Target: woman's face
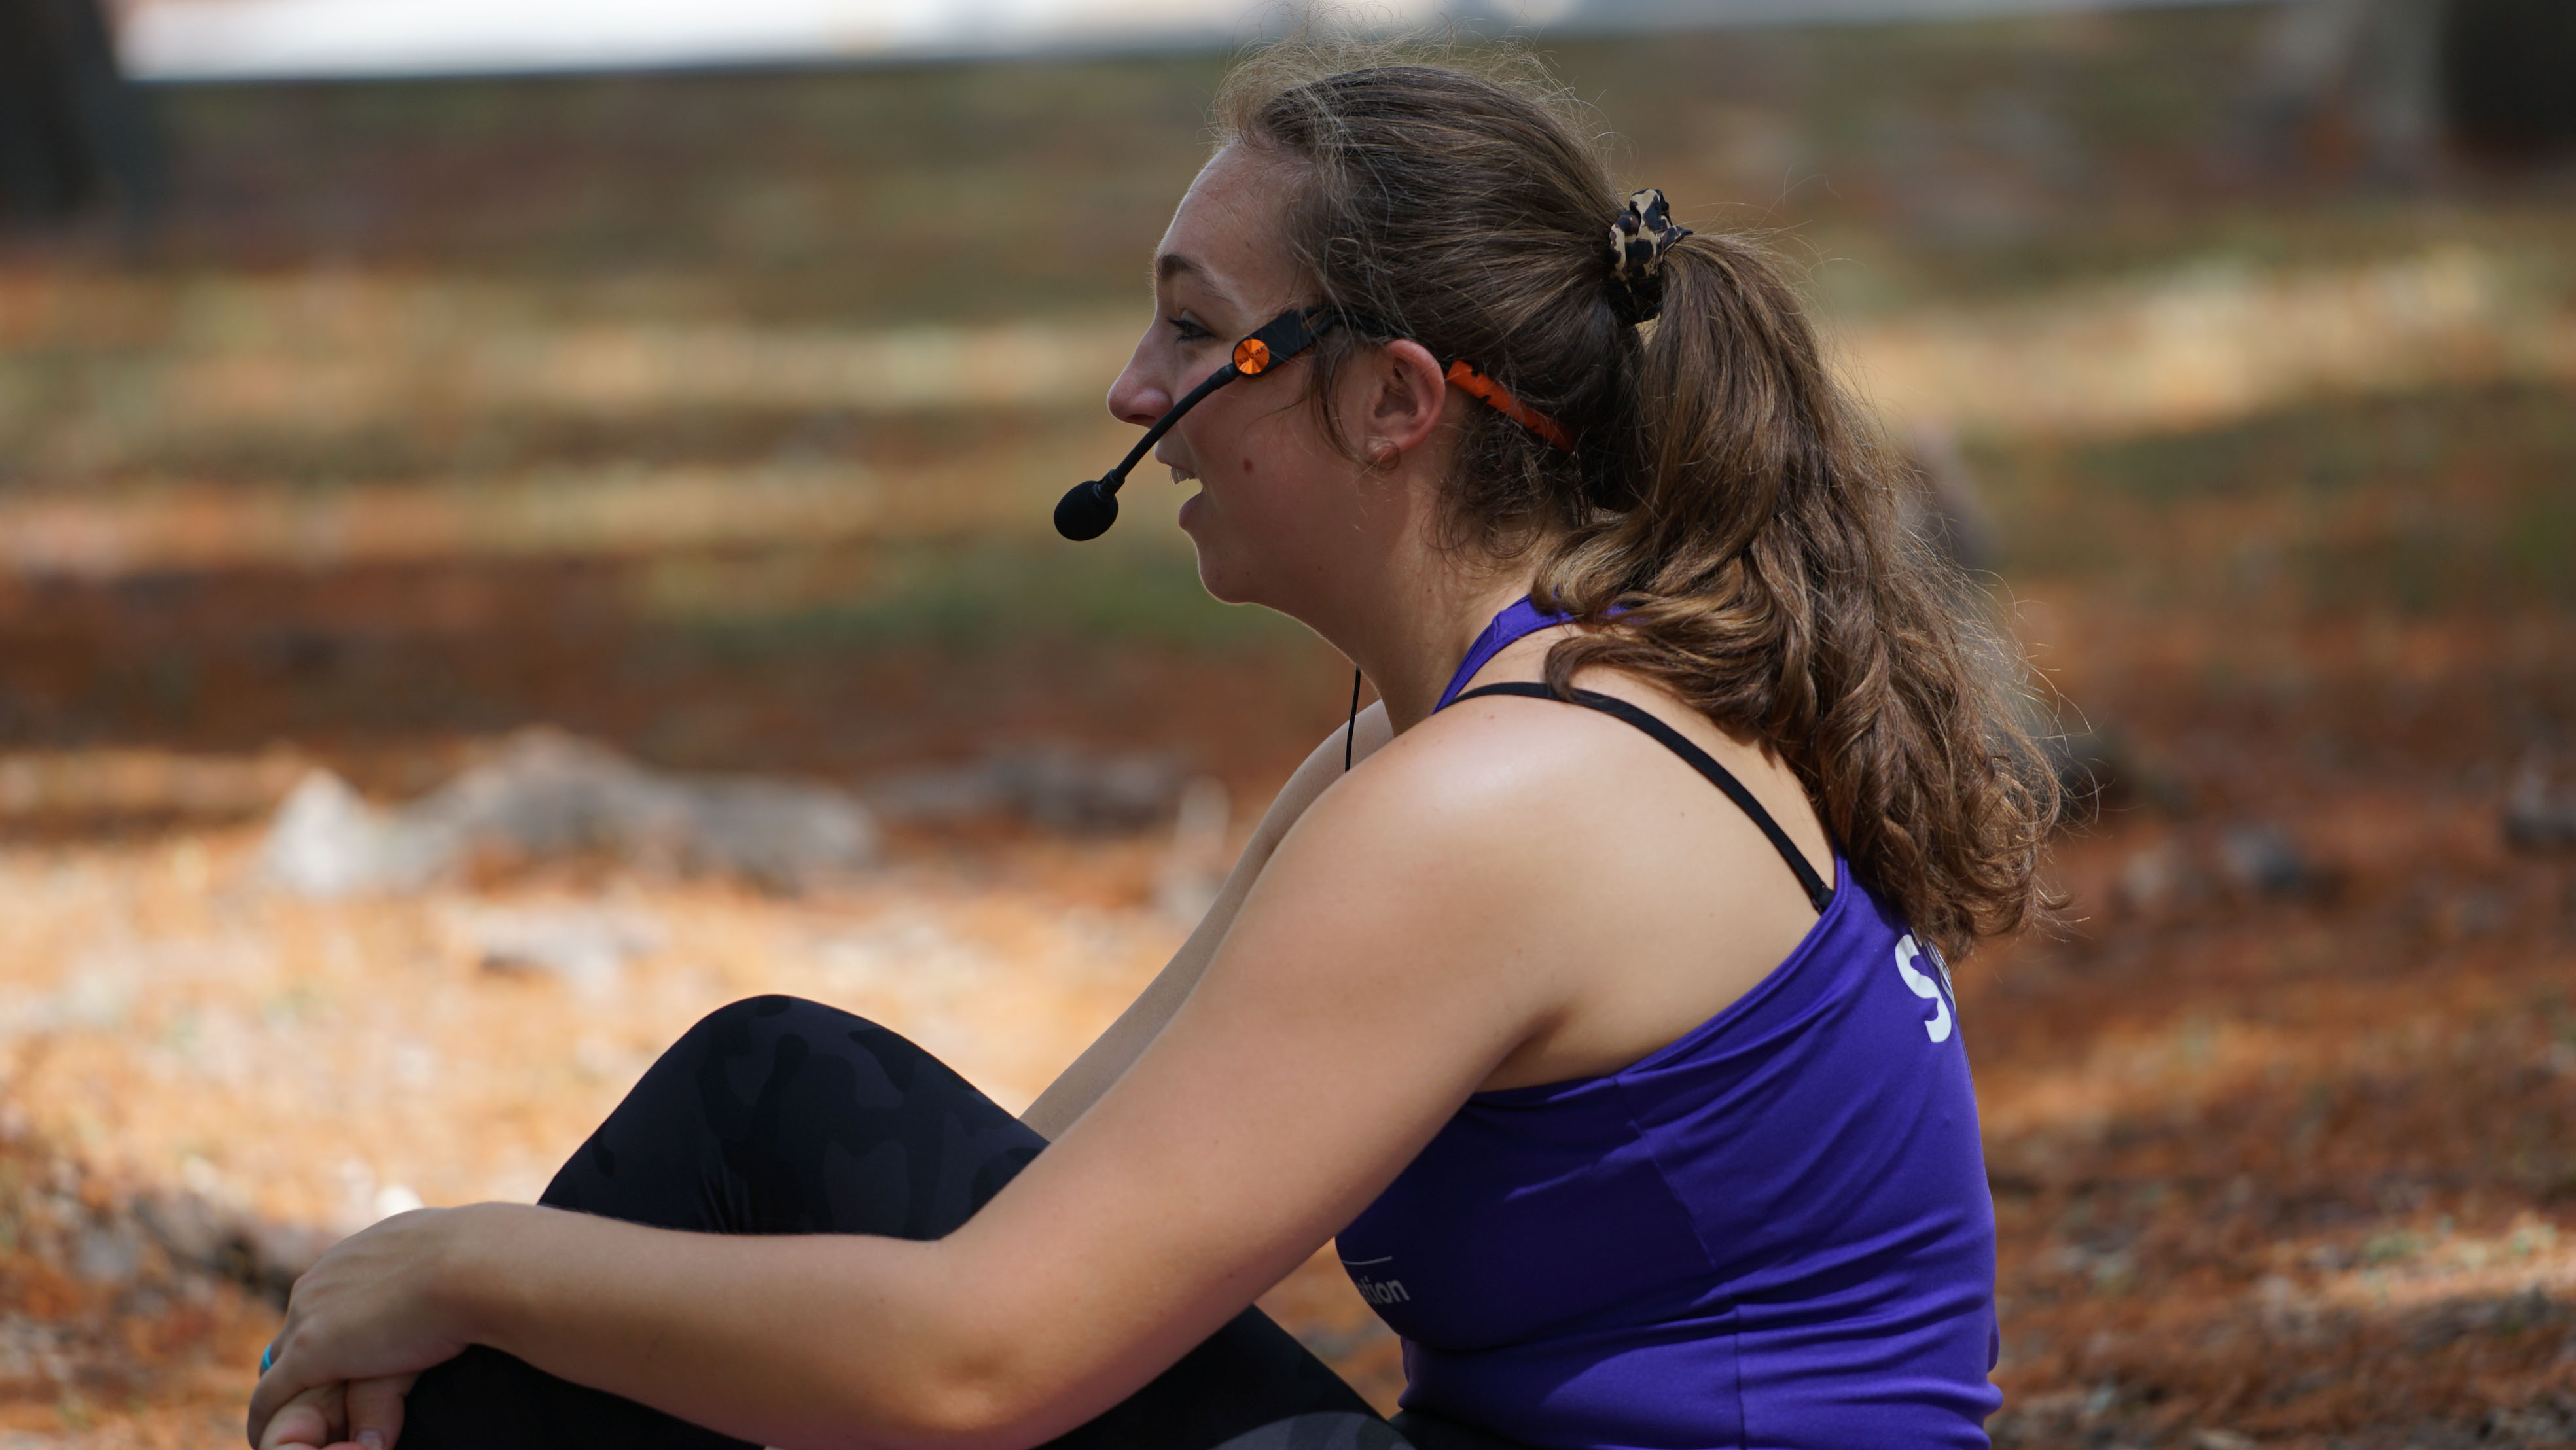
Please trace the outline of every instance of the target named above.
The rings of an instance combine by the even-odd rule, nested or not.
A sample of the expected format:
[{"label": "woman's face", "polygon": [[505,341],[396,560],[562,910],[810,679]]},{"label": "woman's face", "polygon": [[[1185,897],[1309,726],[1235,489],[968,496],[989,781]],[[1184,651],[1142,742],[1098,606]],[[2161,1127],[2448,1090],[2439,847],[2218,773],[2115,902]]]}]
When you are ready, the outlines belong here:
[{"label": "woman's face", "polygon": [[[1182,504],[1178,521],[1195,543],[1202,583],[1218,600],[1263,603],[1293,614],[1330,571],[1350,564],[1355,497],[1366,472],[1330,445],[1306,400],[1310,355],[1220,389],[1178,421],[1153,452],[1179,482],[1196,482],[1198,492]],[[1282,312],[1313,301],[1279,237],[1281,201],[1289,179],[1280,160],[1240,144],[1226,147],[1203,169],[1181,203],[1160,245],[1155,266],[1156,317],[1108,397],[1112,414],[1134,425],[1147,426],[1229,359],[1233,343]]]}]

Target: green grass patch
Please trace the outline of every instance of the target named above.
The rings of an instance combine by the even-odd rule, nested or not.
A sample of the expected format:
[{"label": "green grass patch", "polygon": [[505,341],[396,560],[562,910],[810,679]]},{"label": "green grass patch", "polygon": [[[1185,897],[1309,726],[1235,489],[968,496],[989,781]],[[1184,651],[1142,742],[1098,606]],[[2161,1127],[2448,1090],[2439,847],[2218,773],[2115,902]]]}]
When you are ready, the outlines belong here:
[{"label": "green grass patch", "polygon": [[2149,599],[2204,595],[2330,609],[2385,607],[2416,615],[2464,604],[2576,608],[2576,400],[2552,386],[2512,385],[2339,402],[2281,410],[2214,429],[2069,445],[1988,440],[1973,451],[2007,544],[2006,573],[2118,582]]},{"label": "green grass patch", "polygon": [[2563,488],[2576,466],[2576,401],[2562,390],[2535,385],[2345,400],[2267,414],[2224,427],[2191,433],[2133,438],[2081,447],[2066,461],[2071,484],[2105,488],[2151,503],[2218,497],[2244,498],[2275,494],[2343,494],[2374,485],[2434,489],[2464,469],[2499,471],[2537,484],[2552,479]]},{"label": "green grass patch", "polygon": [[1051,539],[911,541],[876,547],[860,580],[843,596],[757,614],[676,620],[682,634],[718,655],[750,659],[786,654],[933,650],[950,655],[1005,652],[1036,646],[1105,651],[1140,645],[1219,652],[1310,645],[1313,636],[1304,627],[1264,608],[1219,604],[1201,588],[1190,551],[1158,542],[1073,544]]}]

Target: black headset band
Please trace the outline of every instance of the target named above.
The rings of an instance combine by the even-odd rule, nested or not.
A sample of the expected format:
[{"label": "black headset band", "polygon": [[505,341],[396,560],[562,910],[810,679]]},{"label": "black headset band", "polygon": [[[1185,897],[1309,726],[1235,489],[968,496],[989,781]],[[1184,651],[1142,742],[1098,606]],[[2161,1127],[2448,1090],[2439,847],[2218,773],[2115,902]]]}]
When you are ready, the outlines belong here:
[{"label": "black headset band", "polygon": [[[1237,344],[1230,362],[1242,376],[1255,375],[1305,352],[1335,326],[1347,326],[1360,331],[1384,332],[1383,323],[1339,308],[1321,305],[1291,309],[1265,323]],[[1267,358],[1255,367],[1245,367],[1247,348],[1257,343],[1267,349]]]},{"label": "black headset band", "polygon": [[[1118,512],[1117,495],[1129,472],[1178,420],[1215,391],[1242,378],[1261,375],[1312,348],[1323,334],[1338,326],[1385,338],[1397,335],[1379,320],[1325,304],[1288,309],[1237,341],[1226,363],[1189,391],[1151,425],[1119,464],[1098,479],[1078,484],[1061,499],[1055,511],[1055,525],[1065,538],[1081,541],[1098,537],[1114,522]],[[1527,407],[1498,383],[1462,359],[1445,362],[1447,380],[1536,434],[1557,449],[1573,452],[1574,435],[1547,416]]]}]

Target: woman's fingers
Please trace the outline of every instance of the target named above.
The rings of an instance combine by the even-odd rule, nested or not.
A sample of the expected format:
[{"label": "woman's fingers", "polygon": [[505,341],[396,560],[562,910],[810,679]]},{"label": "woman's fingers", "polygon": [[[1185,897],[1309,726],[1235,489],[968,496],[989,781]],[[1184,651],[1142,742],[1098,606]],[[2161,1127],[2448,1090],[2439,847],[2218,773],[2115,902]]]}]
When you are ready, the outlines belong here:
[{"label": "woman's fingers", "polygon": [[259,1450],[318,1450],[339,1438],[337,1432],[344,1423],[344,1386],[336,1383],[307,1389],[286,1401],[269,1417],[256,1442]]},{"label": "woman's fingers", "polygon": [[247,1418],[247,1440],[259,1450],[276,1450],[288,1446],[321,1447],[332,1443],[332,1431],[342,1424],[342,1397],[345,1386],[337,1381],[292,1390],[292,1383],[273,1368],[263,1372],[252,1396]]},{"label": "woman's fingers", "polygon": [[393,1450],[403,1422],[404,1398],[417,1375],[402,1375],[357,1381],[349,1385],[346,1398],[348,1439],[366,1450]]},{"label": "woman's fingers", "polygon": [[274,1411],[257,1443],[260,1450],[394,1450],[403,1420],[404,1398],[417,1376],[404,1375],[312,1387],[292,1397]]},{"label": "woman's fingers", "polygon": [[[408,1376],[457,1355],[466,1345],[431,1299],[437,1273],[451,1261],[454,1233],[478,1220],[460,1210],[424,1209],[396,1215],[342,1241],[294,1283],[286,1322],[275,1343],[275,1361],[253,1392],[248,1425],[254,1445],[269,1446],[267,1423],[288,1403],[316,1384],[360,1384],[379,1378],[408,1387]],[[388,1445],[399,1428],[399,1389],[378,1396],[380,1433]]]}]

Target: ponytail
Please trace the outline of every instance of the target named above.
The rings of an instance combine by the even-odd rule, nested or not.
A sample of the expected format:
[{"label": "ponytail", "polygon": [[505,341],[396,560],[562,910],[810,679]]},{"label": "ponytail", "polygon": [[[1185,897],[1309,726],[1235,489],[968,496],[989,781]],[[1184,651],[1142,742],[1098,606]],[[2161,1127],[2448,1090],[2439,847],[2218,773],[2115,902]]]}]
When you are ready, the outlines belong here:
[{"label": "ponytail", "polygon": [[[1618,208],[1589,131],[1531,62],[1506,57],[1498,74],[1352,57],[1349,51],[1297,44],[1263,52],[1231,74],[1217,104],[1222,135],[1302,162],[1286,232],[1328,302],[1379,318],[1441,355],[1465,358],[1580,440],[1570,455],[1493,409],[1470,409],[1447,499],[1451,532],[1499,561],[1538,553],[1534,599],[1589,626],[1550,650],[1547,681],[1562,693],[1580,670],[1602,666],[1643,676],[1785,762],[1804,785],[1853,871],[1954,960],[2048,908],[2036,862],[2058,806],[2054,776],[2012,708],[2020,667],[1975,587],[1907,530],[1897,509],[1902,467],[1830,377],[1798,297],[1771,254],[1747,238],[1672,231],[1656,251],[1653,306],[1645,306],[1607,231]],[[1316,407],[1359,344],[1336,337],[1317,351]]]},{"label": "ponytail", "polygon": [[1610,624],[1557,644],[1546,663],[1549,683],[1562,692],[1580,669],[1609,666],[1651,678],[1731,731],[1759,742],[1797,774],[1851,866],[1951,957],[1964,957],[1978,939],[2020,929],[2045,905],[2034,866],[2058,805],[2055,777],[2012,706],[2017,664],[1970,581],[1904,527],[1897,500],[1902,473],[1826,369],[1798,299],[1773,258],[1748,240],[1694,235],[1664,258],[1664,309],[1647,336],[1637,376],[1639,507],[1573,531],[1541,562],[1540,602]]}]

